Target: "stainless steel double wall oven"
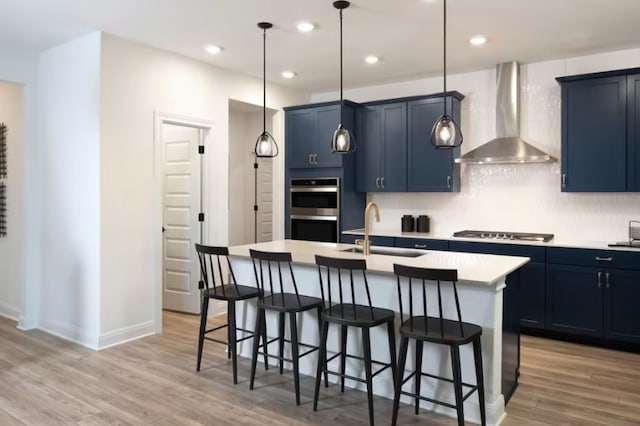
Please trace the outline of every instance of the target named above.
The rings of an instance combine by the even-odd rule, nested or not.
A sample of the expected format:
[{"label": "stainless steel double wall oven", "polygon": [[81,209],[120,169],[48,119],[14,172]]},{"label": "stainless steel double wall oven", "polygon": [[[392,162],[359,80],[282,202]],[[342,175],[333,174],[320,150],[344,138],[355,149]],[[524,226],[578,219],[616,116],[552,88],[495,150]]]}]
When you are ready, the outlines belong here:
[{"label": "stainless steel double wall oven", "polygon": [[290,180],[290,204],[289,215],[291,239],[327,242],[337,242],[339,233],[340,201],[340,178],[295,178]]}]

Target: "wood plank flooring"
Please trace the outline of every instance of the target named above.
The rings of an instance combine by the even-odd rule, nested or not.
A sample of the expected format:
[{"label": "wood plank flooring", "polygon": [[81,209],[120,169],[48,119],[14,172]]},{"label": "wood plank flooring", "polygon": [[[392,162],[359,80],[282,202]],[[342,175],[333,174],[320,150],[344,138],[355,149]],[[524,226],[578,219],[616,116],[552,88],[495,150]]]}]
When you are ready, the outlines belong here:
[{"label": "wood plank flooring", "polygon": [[[368,425],[366,394],[356,391],[339,392],[337,386],[324,389],[317,413],[312,410],[313,380],[305,376],[301,382],[302,405],[298,408],[294,402],[292,378],[290,374],[280,376],[275,368],[266,372],[261,368],[254,392],[248,390],[249,362],[243,359],[239,364],[239,385],[233,386],[231,378],[231,367],[222,345],[206,344],[202,371],[198,374],[195,369],[198,317],[167,312],[164,316],[165,332],[96,353],[39,331],[22,332],[16,329],[14,322],[0,317],[0,425],[110,425],[123,424],[142,425]],[[523,336],[520,386],[507,408],[508,416],[505,425],[640,425],[640,355]],[[428,413],[415,416],[410,408],[403,408],[400,414],[399,424],[452,425],[456,420]],[[390,424],[391,405],[390,399],[376,398],[376,424]]]}]

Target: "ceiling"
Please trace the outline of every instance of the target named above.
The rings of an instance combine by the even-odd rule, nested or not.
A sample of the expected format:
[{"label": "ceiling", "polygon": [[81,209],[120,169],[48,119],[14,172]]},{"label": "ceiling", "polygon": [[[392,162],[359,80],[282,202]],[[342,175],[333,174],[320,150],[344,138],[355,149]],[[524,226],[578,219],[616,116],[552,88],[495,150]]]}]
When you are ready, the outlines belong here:
[{"label": "ceiling", "polygon": [[[313,92],[332,91],[339,87],[339,17],[329,0],[1,0],[4,11],[0,19],[0,48],[41,51],[87,33],[99,30],[124,38],[174,52],[257,78],[262,78],[262,31],[255,25],[262,20],[272,22],[275,27],[267,32],[267,79],[278,84]],[[640,33],[636,26],[640,19],[640,0],[448,0],[448,72],[455,73],[492,68],[496,63],[513,60],[525,63],[640,47]],[[344,10],[344,83],[347,88],[442,75],[442,0],[353,0],[350,8]],[[316,30],[305,34],[296,31],[296,24],[303,19],[316,24]],[[488,42],[480,48],[468,44],[469,37],[477,34],[487,35]],[[220,44],[224,50],[215,57],[205,53],[203,45]],[[377,65],[367,65],[363,58],[369,54],[377,54],[381,59]],[[286,80],[279,75],[285,69],[297,72],[295,79]]]}]

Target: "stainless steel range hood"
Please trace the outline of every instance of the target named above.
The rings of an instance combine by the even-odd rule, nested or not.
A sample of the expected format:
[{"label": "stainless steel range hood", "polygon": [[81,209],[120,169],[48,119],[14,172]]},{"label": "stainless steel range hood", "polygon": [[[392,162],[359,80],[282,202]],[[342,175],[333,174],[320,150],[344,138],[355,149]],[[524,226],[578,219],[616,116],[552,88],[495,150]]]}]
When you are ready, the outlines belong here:
[{"label": "stainless steel range hood", "polygon": [[549,163],[557,161],[555,158],[527,143],[519,137],[520,114],[519,109],[519,67],[517,62],[501,63],[497,66],[496,113],[496,138],[468,152],[455,160],[456,163],[479,164],[542,163]]}]

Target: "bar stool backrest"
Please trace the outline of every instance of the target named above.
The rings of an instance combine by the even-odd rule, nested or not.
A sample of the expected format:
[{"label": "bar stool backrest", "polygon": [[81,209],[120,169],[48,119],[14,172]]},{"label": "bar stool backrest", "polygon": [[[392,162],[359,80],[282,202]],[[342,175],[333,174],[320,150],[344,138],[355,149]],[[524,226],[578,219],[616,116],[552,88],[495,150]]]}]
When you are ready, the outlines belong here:
[{"label": "bar stool backrest", "polygon": [[[443,337],[444,334],[444,323],[442,299],[441,283],[448,282],[452,285],[456,308],[458,322],[461,336],[463,336],[463,330],[460,307],[456,284],[458,277],[457,270],[451,269],[437,269],[423,268],[394,264],[394,272],[397,276],[398,296],[401,318],[404,320],[408,315],[409,321],[409,326],[412,332],[414,328],[414,317],[422,317],[425,332],[429,331],[427,317],[436,318],[440,320],[440,330]],[[429,315],[427,300],[427,281],[435,281],[437,289],[438,316]],[[418,307],[414,308],[414,282],[418,282],[421,288],[422,306],[420,306],[420,300],[418,300]],[[408,300],[405,307],[402,297],[402,284],[408,288]],[[421,297],[418,293],[415,297]]]},{"label": "bar stool backrest", "polygon": [[[201,274],[201,279],[199,282],[199,289],[212,290],[221,294],[226,298],[225,289],[225,284],[233,285],[237,287],[235,276],[228,256],[229,252],[227,247],[215,246],[207,246],[196,243],[195,246],[199,259]],[[228,268],[229,274],[231,281],[230,283],[224,278],[226,274],[225,268]]]},{"label": "bar stool backrest", "polygon": [[280,303],[284,306],[285,299],[283,294],[287,293],[284,288],[284,284],[283,269],[284,271],[284,276],[289,275],[299,307],[301,305],[300,298],[296,282],[291,263],[292,259],[291,253],[287,252],[267,252],[250,249],[250,256],[252,259],[257,284],[263,296],[267,290],[272,296],[273,303]]},{"label": "bar stool backrest", "polygon": [[[335,302],[340,305],[341,310],[340,315],[345,316],[345,309],[351,309],[355,318],[357,319],[358,311],[355,306],[359,304],[356,298],[356,277],[361,276],[365,291],[371,318],[362,318],[363,320],[373,318],[373,309],[369,287],[366,274],[366,261],[363,259],[353,259],[335,258],[316,255],[315,257],[318,268],[322,298],[325,308],[333,306]],[[332,285],[332,278],[334,283],[337,279],[337,294],[335,294],[336,287]]]}]

